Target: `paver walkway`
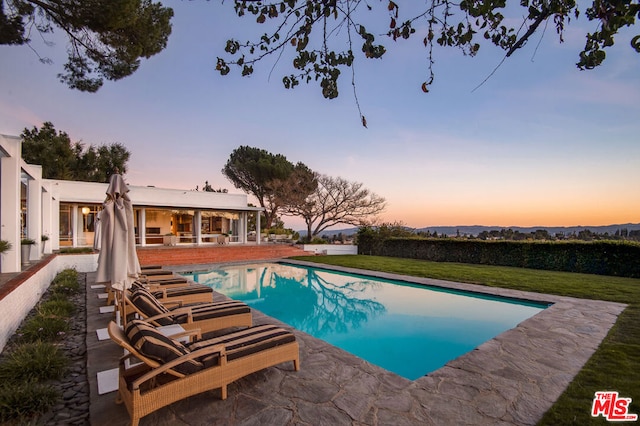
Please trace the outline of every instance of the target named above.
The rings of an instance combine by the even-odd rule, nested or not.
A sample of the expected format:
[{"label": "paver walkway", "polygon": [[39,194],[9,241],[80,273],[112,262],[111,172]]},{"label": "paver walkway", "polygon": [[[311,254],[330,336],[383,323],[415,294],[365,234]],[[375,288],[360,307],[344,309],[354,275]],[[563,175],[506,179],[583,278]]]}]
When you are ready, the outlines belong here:
[{"label": "paver walkway", "polygon": [[[295,372],[290,363],[267,369],[242,379],[229,386],[227,401],[219,400],[219,391],[210,391],[173,404],[143,418],[140,425],[346,425],[388,425],[499,424],[532,425],[548,410],[599,345],[626,305],[599,301],[577,299],[402,276],[405,281],[553,303],[551,307],[428,375],[414,381],[402,378],[304,333],[294,330],[301,347],[301,371]],[[122,351],[111,341],[97,341],[95,330],[106,326],[111,316],[97,314],[98,307],[105,303],[97,298],[97,291],[89,287],[87,292],[88,314],[87,338],[89,379],[91,387],[91,425],[126,425],[129,419],[124,406],[114,404],[115,393],[97,396],[96,372],[115,367]],[[280,323],[274,319],[254,311],[254,323]],[[390,279],[392,274],[368,273]],[[92,284],[95,274],[89,274],[88,287]],[[334,268],[352,272],[349,268]]]}]

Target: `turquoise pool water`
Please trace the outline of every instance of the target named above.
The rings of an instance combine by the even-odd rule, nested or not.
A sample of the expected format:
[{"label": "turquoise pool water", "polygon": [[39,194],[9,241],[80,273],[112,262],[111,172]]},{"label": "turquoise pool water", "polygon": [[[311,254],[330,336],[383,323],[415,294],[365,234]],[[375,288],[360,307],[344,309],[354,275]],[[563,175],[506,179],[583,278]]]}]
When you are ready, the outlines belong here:
[{"label": "turquoise pool water", "polygon": [[210,285],[217,291],[235,299],[244,301],[255,309],[408,379],[414,380],[434,370],[541,311],[545,306],[538,304],[491,297],[473,293],[459,292],[319,269],[276,263],[233,266],[204,272],[195,272],[183,275],[199,283]]}]

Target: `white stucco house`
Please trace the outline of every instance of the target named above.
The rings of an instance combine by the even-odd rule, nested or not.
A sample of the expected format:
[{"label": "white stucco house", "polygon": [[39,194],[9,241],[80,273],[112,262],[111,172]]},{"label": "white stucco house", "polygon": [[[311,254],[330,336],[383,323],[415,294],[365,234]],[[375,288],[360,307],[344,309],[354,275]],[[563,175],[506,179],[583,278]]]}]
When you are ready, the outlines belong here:
[{"label": "white stucco house", "polygon": [[[13,249],[2,255],[1,272],[17,272],[21,270],[21,257],[20,243],[25,237],[36,241],[29,258],[34,260],[45,254],[64,247],[93,247],[96,228],[96,216],[105,200],[108,184],[59,180],[42,179],[42,166],[28,164],[21,158],[21,140],[18,136],[0,135],[0,239],[10,241]],[[248,206],[248,195],[169,189],[129,185],[129,195],[134,206],[136,243],[140,246],[170,244],[186,244],[195,245],[227,243],[234,244],[248,243],[248,217],[255,214],[257,229],[260,229],[260,212],[263,208]],[[48,241],[42,241],[42,235],[48,236]]]}]

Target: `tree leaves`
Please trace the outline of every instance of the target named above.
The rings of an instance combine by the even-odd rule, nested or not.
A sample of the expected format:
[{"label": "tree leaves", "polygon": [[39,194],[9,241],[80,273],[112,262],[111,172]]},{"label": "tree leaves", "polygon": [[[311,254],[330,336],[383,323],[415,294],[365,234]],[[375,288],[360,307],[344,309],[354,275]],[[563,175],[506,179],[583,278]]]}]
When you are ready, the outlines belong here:
[{"label": "tree leaves", "polygon": [[21,135],[22,139],[22,157],[29,163],[42,165],[43,171],[43,177],[49,179],[75,180],[106,183],[112,174],[116,172],[124,174],[127,170],[127,163],[130,157],[129,151],[121,144],[102,145],[96,148],[92,145],[86,147],[80,142],[72,143],[66,132],[57,131],[51,122],[45,122],[41,128],[25,129]]},{"label": "tree leaves", "polygon": [[304,198],[315,189],[315,177],[312,171],[301,163],[295,165],[288,161],[284,155],[271,153],[263,149],[246,146],[241,146],[232,152],[222,172],[236,187],[256,197],[261,207],[265,209],[265,226],[270,227],[284,205],[294,203]]},{"label": "tree leaves", "polygon": [[166,46],[171,30],[172,10],[150,0],[121,0],[116,2],[112,0],[69,0],[62,2],[55,0],[6,0],[0,4],[0,44],[29,44],[28,33],[34,28],[43,35],[53,31],[54,27],[65,32],[69,40],[68,61],[64,66],[64,72],[58,75],[59,79],[71,88],[91,92],[97,91],[102,85],[104,80],[118,80],[134,73],[140,65],[140,58],[148,58],[162,51]]},{"label": "tree leaves", "polygon": [[[430,0],[420,7],[405,5],[401,8],[395,1],[379,2],[358,2],[338,0],[318,2],[288,0],[274,4],[235,1],[238,17],[248,12],[256,17],[257,22],[264,23],[274,19],[274,30],[257,41],[238,45],[231,55],[241,55],[244,61],[252,65],[273,53],[281,54],[286,48],[293,48],[297,54],[293,62],[294,73],[282,78],[285,88],[294,88],[300,82],[317,82],[325,98],[332,99],[339,95],[339,78],[345,67],[351,67],[355,59],[353,43],[360,39],[362,56],[367,59],[380,59],[386,54],[387,46],[377,42],[375,34],[382,34],[394,41],[411,38],[421,27],[422,41],[427,51],[430,78],[419,87],[426,94],[433,81],[433,46],[456,47],[466,55],[474,56],[479,52],[482,40],[506,50],[508,56],[519,50],[547,19],[552,18],[560,41],[572,15],[577,17],[579,13],[575,0],[521,0],[508,10],[506,0],[463,0],[458,4],[445,0]],[[613,45],[615,36],[621,27],[634,25],[640,9],[640,3],[629,1],[608,1],[596,0],[587,11],[587,19],[599,21],[599,30],[587,35],[585,49],[580,54],[579,68],[592,68],[601,64],[606,57],[604,49]],[[369,30],[364,23],[383,22],[389,28]],[[640,53],[640,36],[631,39],[631,47]],[[370,19],[372,13],[389,16],[386,20]],[[240,65],[237,60],[225,60],[224,65]],[[220,66],[221,75],[230,72],[226,66]],[[245,56],[246,52],[260,52],[257,56]],[[520,5],[525,13],[514,11],[516,5]],[[506,20],[505,9],[514,14]],[[519,27],[528,29],[518,36]]]}]

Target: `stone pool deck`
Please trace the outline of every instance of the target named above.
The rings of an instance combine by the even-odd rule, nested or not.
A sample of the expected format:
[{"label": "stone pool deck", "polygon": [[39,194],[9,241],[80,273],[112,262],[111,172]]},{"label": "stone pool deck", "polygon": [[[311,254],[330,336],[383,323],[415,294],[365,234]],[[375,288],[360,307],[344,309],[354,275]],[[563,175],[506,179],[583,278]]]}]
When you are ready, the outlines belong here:
[{"label": "stone pool deck", "polygon": [[[626,305],[608,302],[563,297],[436,280],[332,267],[327,268],[422,284],[549,303],[554,305],[431,373],[414,381],[407,380],[304,333],[294,330],[300,345],[301,370],[294,372],[291,362],[267,369],[239,380],[228,387],[228,399],[221,401],[218,390],[210,391],[173,404],[143,418],[140,425],[441,425],[445,424],[534,425],[560,395],[596,349]],[[114,404],[116,392],[98,395],[96,373],[116,367],[123,350],[109,340],[98,341],[95,330],[106,327],[112,315],[98,313],[105,300],[98,299],[99,290],[90,288],[96,276],[88,273],[87,292],[87,369],[91,394],[90,415],[91,425],[128,425],[129,419],[125,406]],[[279,322],[254,310],[254,324]]]}]

